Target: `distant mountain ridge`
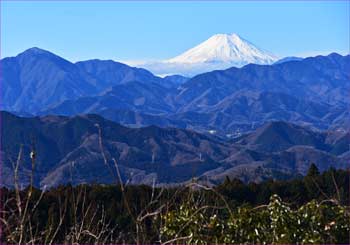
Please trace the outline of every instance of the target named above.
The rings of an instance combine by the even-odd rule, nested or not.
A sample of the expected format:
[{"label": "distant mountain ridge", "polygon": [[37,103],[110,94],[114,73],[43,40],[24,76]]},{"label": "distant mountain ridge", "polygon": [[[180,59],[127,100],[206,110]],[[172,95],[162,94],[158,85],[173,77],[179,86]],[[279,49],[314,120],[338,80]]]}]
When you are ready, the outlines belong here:
[{"label": "distant mountain ridge", "polygon": [[292,56],[288,56],[290,57],[285,57],[281,59],[280,59],[273,63],[274,64],[280,64],[285,62],[294,61],[299,61],[303,59],[304,58]]},{"label": "distant mountain ridge", "polygon": [[350,56],[342,56],[334,53],[327,56],[320,56],[270,65],[247,65],[241,68],[232,68],[205,73],[191,78],[180,76],[157,77],[146,70],[132,67],[113,61],[92,60],[72,63],[47,51],[34,48],[16,56],[0,60],[3,71],[1,78],[3,98],[1,108],[19,115],[43,115],[50,114],[71,115],[89,113],[97,113],[109,119],[131,126],[145,126],[154,124],[164,127],[169,126],[192,129],[202,132],[215,131],[221,135],[235,135],[252,130],[271,120],[282,120],[323,129],[349,130],[350,117],[348,93],[350,89]]},{"label": "distant mountain ridge", "polygon": [[168,88],[173,86],[170,79],[165,83],[162,78],[155,76],[150,72],[144,69],[140,68],[131,67],[121,63],[109,60],[91,60],[74,63],[68,61],[48,51],[37,48],[31,48],[16,56],[2,59],[1,64],[3,71],[0,81],[2,84],[2,95],[1,108],[6,110],[24,112],[34,114],[42,110],[51,106],[56,105],[64,101],[87,96],[95,96],[101,93],[106,92],[116,85],[123,84],[132,81],[161,84]]},{"label": "distant mountain ridge", "polygon": [[[164,102],[169,105],[168,110],[159,111],[155,113],[153,100],[157,99],[161,94],[154,94],[155,90],[150,90],[151,94],[147,98],[153,98],[151,103],[146,100],[142,107],[125,104],[123,108],[116,108],[114,104],[95,107],[93,110],[83,109],[80,113],[92,112],[97,113],[104,111],[116,109],[125,109],[164,118],[169,121],[170,125],[205,130],[213,129],[221,131],[249,130],[271,120],[282,120],[311,125],[317,128],[325,129],[331,127],[340,127],[347,128],[346,123],[349,99],[346,92],[350,89],[349,79],[347,73],[350,61],[349,56],[341,56],[334,54],[327,57],[323,56],[269,66],[249,65],[240,69],[234,68],[202,74],[190,79],[175,90],[162,91]],[[60,106],[60,112],[66,115],[73,115],[64,113],[65,106]],[[71,104],[75,106],[83,104],[78,100]],[[128,84],[128,90],[134,90]],[[54,109],[49,113],[58,113]],[[92,108],[87,103],[86,108]]]},{"label": "distant mountain ridge", "polygon": [[[349,132],[324,131],[313,131],[307,128],[284,122],[271,122],[251,133],[244,135],[232,141],[226,141],[216,137],[202,135],[193,131],[173,128],[161,128],[154,126],[142,128],[128,128],[96,115],[81,115],[72,117],[50,116],[27,118],[19,117],[6,112],[1,112],[2,124],[1,153],[3,162],[2,169],[2,185],[9,186],[13,185],[13,175],[12,162],[17,159],[20,146],[23,145],[23,154],[20,159],[19,177],[21,184],[28,184],[31,169],[30,152],[34,146],[36,153],[34,184],[43,188],[70,183],[74,184],[87,183],[114,183],[118,180],[113,159],[117,161],[123,181],[136,184],[152,184],[163,185],[184,183],[190,181],[194,177],[209,184],[216,184],[222,182],[227,176],[240,178],[245,181],[253,181],[257,182],[270,178],[289,178],[306,172],[312,162],[316,163],[322,172],[330,167],[343,168],[347,166],[346,160],[349,153],[350,136]],[[103,159],[102,150],[107,158],[107,166]]]}]

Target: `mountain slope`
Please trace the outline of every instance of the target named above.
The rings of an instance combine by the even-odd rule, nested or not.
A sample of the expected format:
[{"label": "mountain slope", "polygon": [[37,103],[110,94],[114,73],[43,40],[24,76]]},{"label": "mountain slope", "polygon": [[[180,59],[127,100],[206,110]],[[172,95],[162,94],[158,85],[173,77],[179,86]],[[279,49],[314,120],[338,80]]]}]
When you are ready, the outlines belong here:
[{"label": "mountain slope", "polygon": [[[346,56],[342,56],[337,54],[331,54],[328,56],[319,56],[312,58],[308,58],[298,61],[288,62],[276,65],[266,66],[256,65],[250,64],[240,69],[236,68],[232,68],[221,71],[215,71],[198,75],[194,77],[181,86],[177,99],[183,103],[187,104],[203,96],[213,98],[214,96],[211,90],[224,96],[229,95],[240,90],[281,92],[292,95],[332,104],[343,103],[349,104],[347,92],[350,87],[348,70],[350,69],[350,55]],[[197,107],[202,107],[202,105],[197,105]]]},{"label": "mountain slope", "polygon": [[104,89],[109,88],[113,86],[126,83],[130,81],[135,81],[161,84],[166,85],[161,78],[155,76],[150,72],[144,69],[140,68],[132,68],[122,63],[117,62],[110,60],[98,60],[97,59],[93,60],[81,61],[74,64],[84,72],[86,72],[97,80],[99,81],[98,86]]},{"label": "mountain slope", "polygon": [[2,108],[7,110],[33,112],[41,110],[43,107],[63,101],[67,99],[71,99],[91,94],[95,94],[97,91],[95,87],[96,81],[93,77],[81,72],[75,65],[68,61],[47,51],[36,48],[31,48],[15,57],[7,58],[1,60],[1,64],[3,71],[1,78],[2,90],[3,97],[2,102]]},{"label": "mountain slope", "polygon": [[[77,176],[74,179],[73,183],[90,182],[95,181],[105,183],[115,182],[115,177],[109,173],[109,168],[114,168],[112,157],[116,159],[121,167],[122,177],[125,181],[132,177],[131,182],[152,183],[154,176],[159,183],[178,182],[189,180],[193,175],[197,175],[210,168],[217,167],[223,157],[236,150],[228,145],[197,133],[173,128],[163,129],[154,126],[138,129],[129,129],[95,115],[83,115],[70,118],[66,117],[51,116],[31,118],[21,118],[2,111],[1,115],[3,122],[2,141],[5,170],[10,171],[11,167],[11,159],[14,160],[22,143],[24,147],[21,169],[25,172],[31,169],[29,155],[31,147],[35,145],[37,155],[36,164],[36,176],[35,181],[36,185],[54,185],[68,182],[70,177],[69,173],[72,165]],[[97,125],[101,128],[104,151],[108,159],[108,167],[104,164],[99,141],[99,131]],[[148,176],[153,176],[152,180],[147,180]],[[9,172],[4,171],[7,175],[11,176]]]},{"label": "mountain slope", "polygon": [[300,126],[289,124],[285,122],[271,122],[266,124],[238,142],[244,145],[249,145],[250,147],[260,151],[269,152],[275,152],[288,149],[289,148],[296,145],[304,145],[311,146],[317,149],[328,151],[330,150],[325,143],[324,144],[326,135],[315,132],[306,129]]},{"label": "mountain slope", "polygon": [[136,112],[155,114],[169,113],[174,110],[171,97],[173,91],[155,83],[143,83],[136,81],[130,82],[114,86],[109,91],[97,96],[88,96],[76,99],[77,100],[67,100],[57,106],[42,112],[39,114],[48,114],[71,115],[86,113],[99,113],[100,111],[113,110],[132,110]]},{"label": "mountain slope", "polygon": [[172,87],[175,85],[169,80],[164,80],[143,69],[131,67],[124,64],[112,61],[94,60],[79,62],[74,64],[50,52],[37,48],[31,48],[14,57],[7,58],[0,60],[3,71],[0,81],[2,85],[2,95],[1,108],[10,111],[24,113],[34,114],[67,100],[71,100],[88,96],[94,96],[109,91],[111,87],[133,81],[137,81],[141,83],[152,83],[161,84],[166,87]]},{"label": "mountain slope", "polygon": [[[114,183],[117,179],[114,158],[116,161],[124,182],[152,184],[154,180],[157,185],[186,182],[196,177],[214,184],[223,181],[226,176],[239,177],[245,181],[260,181],[267,178],[286,178],[305,171],[313,161],[323,170],[331,166],[338,168],[347,166],[345,160],[350,150],[343,147],[347,142],[348,133],[341,135],[330,132],[315,132],[308,129],[286,123],[276,122],[267,125],[235,142],[227,142],[218,138],[210,137],[192,131],[173,128],[161,128],[154,126],[142,128],[129,128],[125,127],[96,115],[82,115],[73,117],[51,116],[28,118],[18,117],[6,112],[1,112],[2,124],[1,140],[3,165],[2,172],[3,185],[11,186],[13,182],[13,174],[12,163],[16,161],[20,147],[23,144],[23,152],[20,162],[20,181],[24,184],[28,183],[31,170],[30,150],[34,147],[36,152],[34,184],[38,186],[54,186],[70,182],[74,184],[85,183]],[[268,149],[266,145],[279,145],[280,143],[280,148]],[[267,132],[275,137],[265,137]],[[104,162],[103,153],[108,161]],[[336,148],[336,153],[331,151]]]}]

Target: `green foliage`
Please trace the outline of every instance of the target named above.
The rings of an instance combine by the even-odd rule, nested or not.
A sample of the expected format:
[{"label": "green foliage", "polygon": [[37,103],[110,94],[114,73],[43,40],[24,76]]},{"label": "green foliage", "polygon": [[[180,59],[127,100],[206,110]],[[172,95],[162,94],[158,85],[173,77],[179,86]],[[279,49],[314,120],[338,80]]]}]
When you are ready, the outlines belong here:
[{"label": "green foliage", "polygon": [[283,202],[279,196],[273,195],[270,200],[269,204],[255,208],[243,207],[238,207],[231,216],[226,217],[217,212],[209,216],[206,209],[194,206],[190,203],[182,203],[178,210],[173,210],[163,215],[164,225],[161,230],[163,240],[174,240],[175,243],[184,243],[188,244],[193,243],[207,244],[214,243],[231,243],[238,244],[242,243],[267,244],[304,244],[339,243],[345,244],[349,242],[350,224],[350,216],[348,207],[339,205],[329,202],[320,203],[312,201],[295,210],[291,209],[289,205]]},{"label": "green foliage", "polygon": [[178,241],[179,243],[183,243],[183,242],[196,244],[209,243],[217,243],[224,238],[223,233],[224,228],[217,216],[218,206],[211,206],[195,200],[195,195],[190,192],[190,198],[185,202],[180,205],[178,209],[172,210],[161,215],[161,219],[163,220],[163,225],[160,229],[161,239]]},{"label": "green foliage", "polygon": [[310,166],[309,171],[308,169],[307,177],[314,177],[319,175],[320,173],[316,165],[317,164],[312,163]]},{"label": "green foliage", "polygon": [[25,188],[18,193],[22,202],[22,209],[28,202],[28,217],[21,218],[16,199],[16,191],[2,188],[2,208],[1,225],[3,229],[0,243],[19,243],[20,234],[24,235],[21,243],[34,243],[38,244],[55,243],[84,244],[101,243],[143,243],[151,244],[160,242],[179,243],[197,243],[201,244],[218,243],[290,244],[325,243],[336,243],[349,244],[350,220],[349,211],[349,179],[350,175],[348,171],[332,169],[321,174],[312,174],[303,178],[286,181],[269,180],[261,183],[245,183],[237,179],[228,179],[220,185],[212,188],[193,183],[189,186],[182,186],[174,188],[153,188],[149,186],[124,186],[123,191],[119,185],[98,185],[62,186],[43,192],[37,189]]}]

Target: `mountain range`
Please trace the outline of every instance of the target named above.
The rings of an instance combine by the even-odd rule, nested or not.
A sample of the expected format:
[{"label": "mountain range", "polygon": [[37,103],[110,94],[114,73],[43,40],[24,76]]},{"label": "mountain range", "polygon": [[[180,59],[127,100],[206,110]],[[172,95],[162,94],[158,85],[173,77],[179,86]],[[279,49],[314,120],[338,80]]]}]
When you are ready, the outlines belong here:
[{"label": "mountain range", "polygon": [[[116,180],[114,158],[118,164],[124,182],[165,185],[188,182],[193,178],[213,184],[219,183],[227,176],[240,178],[245,181],[260,181],[270,178],[291,178],[305,173],[311,162],[315,162],[322,171],[330,167],[345,168],[350,160],[350,102],[349,98],[350,84],[350,55],[344,56],[334,53],[328,55],[305,58],[289,57],[276,61],[270,59],[268,64],[252,64],[207,72],[191,77],[172,75],[160,77],[145,69],[134,67],[110,60],[90,60],[73,63],[48,51],[37,48],[31,48],[16,56],[5,58],[0,61],[2,73],[0,77],[2,97],[1,103],[2,133],[3,184],[10,186],[13,181],[13,164],[16,160],[20,146],[24,146],[20,176],[22,184],[29,183],[28,174],[31,168],[29,156],[30,149],[34,144],[37,151],[35,185],[43,187],[69,183],[110,183]],[[232,36],[217,37],[219,41],[240,38]],[[223,53],[230,59],[235,56],[224,48]],[[192,55],[192,51],[174,61]]]},{"label": "mountain range", "polygon": [[270,65],[258,65],[250,64],[240,68],[232,68],[205,73],[189,78],[177,75],[160,78],[145,70],[109,60],[91,60],[72,63],[47,51],[36,48],[32,48],[14,57],[2,59],[3,76],[1,76],[2,94],[1,108],[19,115],[40,115],[55,114],[71,116],[77,114],[94,113],[123,124],[134,127],[153,125],[193,129],[200,132],[216,131],[220,135],[234,135],[254,129],[270,120],[283,120],[320,129],[336,129],[349,130],[350,118],[348,91],[350,91],[350,56],[342,56],[334,53],[327,56],[320,56]]},{"label": "mountain range", "polygon": [[93,114],[70,117],[56,116],[49,116],[25,118],[16,116],[7,112],[1,112],[2,124],[2,147],[1,156],[3,160],[2,171],[3,185],[9,186],[13,185],[13,165],[17,161],[21,146],[19,177],[21,184],[28,184],[31,168],[30,152],[35,149],[34,184],[42,188],[56,186],[61,184],[98,183],[113,183],[118,180],[117,167],[124,183],[168,185],[188,182],[195,178],[208,184],[216,184],[221,182],[227,177],[257,182],[270,178],[285,179],[305,174],[311,163],[315,162],[321,171],[330,167],[345,168],[349,159],[350,132],[317,131],[285,122],[270,122],[252,132],[231,140],[200,134],[194,131],[174,128],[163,128],[152,126],[141,128],[128,128]]},{"label": "mountain range", "polygon": [[[48,106],[56,104],[69,99],[75,99],[81,97],[95,95],[108,91],[113,86],[119,84],[124,84],[130,81],[147,81],[147,83],[162,83],[163,79],[157,77],[148,71],[143,69],[130,67],[124,64],[108,60],[91,60],[84,62],[78,62],[74,64],[50,52],[37,48],[31,48],[16,56],[2,59],[1,63],[3,74],[0,79],[2,86],[2,103],[1,107],[6,110],[11,110],[20,112],[35,113]],[[171,82],[168,82],[163,85],[168,86]]]}]

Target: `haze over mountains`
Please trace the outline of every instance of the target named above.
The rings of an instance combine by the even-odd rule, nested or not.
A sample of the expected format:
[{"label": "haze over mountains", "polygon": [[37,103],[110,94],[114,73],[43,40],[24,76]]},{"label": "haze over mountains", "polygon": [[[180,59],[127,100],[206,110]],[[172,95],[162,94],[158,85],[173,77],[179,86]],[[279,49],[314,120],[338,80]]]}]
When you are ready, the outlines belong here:
[{"label": "haze over mountains", "polygon": [[[226,176],[238,177],[246,181],[259,181],[269,178],[289,178],[304,173],[313,161],[323,170],[331,166],[343,169],[350,160],[349,146],[350,142],[350,55],[344,56],[335,53],[302,59],[295,57],[289,57],[276,62],[276,57],[257,48],[237,35],[220,35],[214,36],[202,44],[167,62],[174,63],[198,63],[242,66],[246,63],[260,63],[207,72],[191,77],[176,75],[159,77],[145,69],[133,67],[110,60],[90,60],[73,63],[48,51],[33,47],[14,57],[1,59],[2,75],[0,79],[2,86],[1,114],[3,121],[2,156],[5,161],[3,175],[6,185],[11,185],[12,162],[16,159],[20,145],[24,144],[23,167],[21,173],[24,183],[28,180],[25,176],[30,170],[28,156],[34,140],[38,153],[37,175],[34,183],[39,186],[52,186],[72,181],[78,183],[92,182],[111,183],[114,177],[110,172],[114,157],[120,165],[123,179],[136,183],[156,184],[183,183],[194,177],[212,184],[220,183]],[[103,134],[103,147],[108,159],[108,166],[103,162],[99,141],[97,123]],[[75,172],[72,180],[71,172],[72,165]]]}]

